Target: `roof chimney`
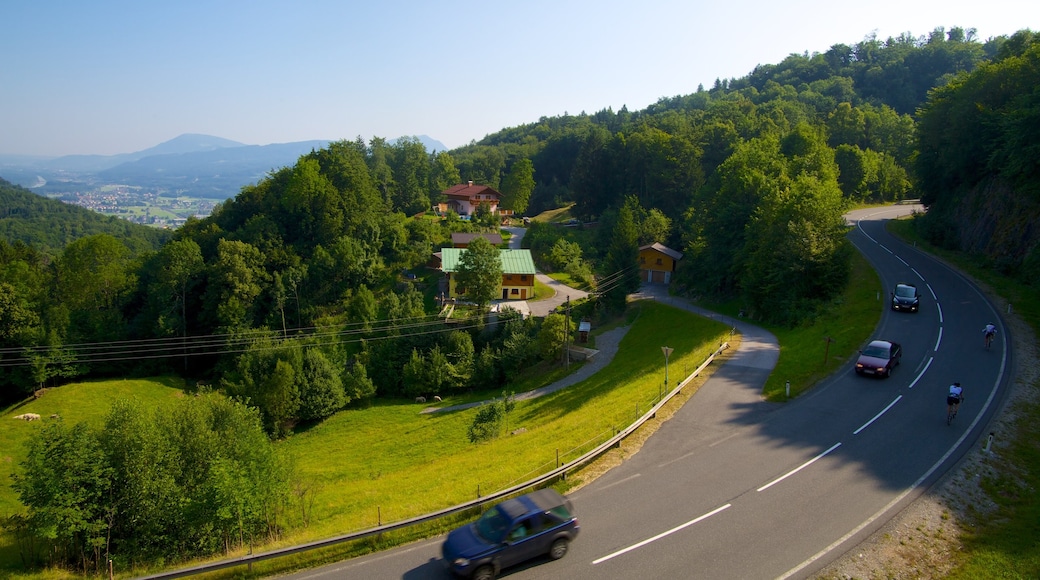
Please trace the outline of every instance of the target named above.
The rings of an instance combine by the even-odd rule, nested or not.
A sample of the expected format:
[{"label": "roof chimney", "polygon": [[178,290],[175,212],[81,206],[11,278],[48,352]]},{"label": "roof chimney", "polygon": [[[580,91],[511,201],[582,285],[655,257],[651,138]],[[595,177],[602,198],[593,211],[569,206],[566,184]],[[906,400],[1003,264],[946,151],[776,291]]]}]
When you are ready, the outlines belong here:
[{"label": "roof chimney", "polygon": [[469,182],[468,180],[468,185],[471,186],[473,186],[473,182],[471,179]]}]

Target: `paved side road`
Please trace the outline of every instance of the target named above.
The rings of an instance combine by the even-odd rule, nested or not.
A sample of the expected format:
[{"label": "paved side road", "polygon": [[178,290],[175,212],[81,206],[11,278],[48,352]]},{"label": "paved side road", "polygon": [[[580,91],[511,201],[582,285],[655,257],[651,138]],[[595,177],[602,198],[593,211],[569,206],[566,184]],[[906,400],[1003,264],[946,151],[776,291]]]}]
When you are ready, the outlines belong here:
[{"label": "paved side road", "polygon": [[[544,274],[538,273],[535,278],[555,291],[553,296],[540,300],[526,302],[526,313],[539,317],[544,317],[558,307],[566,303],[567,299],[574,301],[587,297],[588,293],[579,289],[573,288],[555,280]],[[520,249],[522,240],[526,232],[526,228],[518,227],[509,227],[504,229],[510,233],[509,249]],[[502,305],[515,306],[522,310],[524,308],[515,301],[505,301]]]},{"label": "paved side road", "polygon": [[[513,399],[520,401],[532,399],[549,394],[578,383],[588,378],[606,366],[614,357],[618,350],[619,343],[629,329],[629,326],[623,326],[605,332],[596,336],[597,354],[576,372],[547,386],[516,394]],[[480,401],[440,408],[430,407],[423,409],[421,413],[429,413],[460,410],[485,404],[490,401]]]}]

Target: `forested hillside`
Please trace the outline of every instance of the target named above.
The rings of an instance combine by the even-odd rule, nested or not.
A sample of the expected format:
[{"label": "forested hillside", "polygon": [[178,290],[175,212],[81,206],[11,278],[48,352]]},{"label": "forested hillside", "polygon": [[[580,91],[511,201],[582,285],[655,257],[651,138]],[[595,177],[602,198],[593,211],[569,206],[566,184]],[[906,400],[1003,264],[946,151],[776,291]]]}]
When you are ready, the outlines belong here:
[{"label": "forested hillside", "polygon": [[126,245],[137,253],[157,249],[172,237],[171,232],[134,224],[114,217],[104,216],[90,210],[43,197],[0,178],[0,240],[11,244],[21,242],[47,254],[55,255],[71,242],[83,237],[98,234],[108,234],[123,240]]},{"label": "forested hillside", "polygon": [[[126,234],[140,230],[117,220],[96,219],[123,227],[122,233],[104,235],[65,219],[61,226],[44,228],[24,247],[7,246],[1,259],[3,299],[10,304],[0,332],[9,371],[1,379],[7,397],[70,376],[172,372],[225,381],[227,390],[257,400],[278,361],[255,362],[240,353],[267,348],[265,341],[294,337],[303,346],[311,329],[335,329],[340,338],[322,344],[342,383],[354,384],[355,394],[337,395],[323,412],[302,412],[293,394],[282,419],[267,417],[269,430],[280,431],[303,417],[316,417],[361,394],[404,395],[431,390],[449,374],[457,387],[473,386],[476,376],[489,385],[526,358],[476,336],[475,361],[490,343],[480,372],[469,373],[467,363],[419,381],[404,381],[399,370],[409,361],[467,359],[471,347],[424,335],[388,341],[364,334],[380,321],[402,335],[390,321],[423,317],[432,311],[436,272],[425,281],[401,273],[419,271],[452,232],[474,227],[469,221],[420,217],[449,185],[469,180],[501,189],[507,207],[527,214],[573,202],[576,215],[599,226],[581,231],[534,227],[529,238],[542,267],[573,270],[579,279],[595,271],[604,281],[604,303],[618,307],[635,286],[637,246],[658,241],[684,252],[676,282],[689,293],[739,301],[750,317],[790,324],[812,315],[844,286],[849,253],[840,216],[850,202],[895,200],[918,195],[913,172],[916,122],[909,112],[921,105],[928,89],[941,85],[1004,51],[1005,37],[979,43],[971,31],[957,28],[920,37],[868,38],[853,45],[836,45],[824,54],[792,55],[779,64],[759,66],[744,78],[718,81],[713,88],[662,100],[642,111],[611,111],[547,118],[499,132],[460,150],[430,154],[417,139],[338,142],[312,152],[239,193],[203,220],[192,220],[158,251],[142,253],[142,242]],[[87,356],[63,345],[134,340],[179,339],[182,357],[160,349],[145,356]],[[42,218],[28,206],[46,201],[7,185],[4,198],[16,196],[3,227],[24,228]],[[294,354],[286,364],[299,373],[322,363]],[[52,261],[41,253],[64,247]],[[76,207],[48,205],[79,216]],[[229,336],[223,342],[190,337]],[[6,232],[8,244],[20,238]]]},{"label": "forested hillside", "polygon": [[1040,172],[1040,36],[1024,30],[1005,42],[994,60],[938,89],[920,113],[919,130],[920,149],[916,165],[922,199],[931,209],[918,223],[926,236],[939,245],[977,254],[1003,273],[1014,275],[1034,286],[1040,285]]}]

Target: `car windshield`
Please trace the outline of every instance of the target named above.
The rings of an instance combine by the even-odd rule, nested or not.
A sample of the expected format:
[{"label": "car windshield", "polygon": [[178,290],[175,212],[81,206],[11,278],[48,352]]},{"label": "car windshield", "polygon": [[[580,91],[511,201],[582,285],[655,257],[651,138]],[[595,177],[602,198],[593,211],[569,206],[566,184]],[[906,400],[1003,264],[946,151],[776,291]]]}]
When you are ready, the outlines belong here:
[{"label": "car windshield", "polygon": [[861,353],[865,356],[886,359],[889,355],[889,348],[884,346],[869,346]]},{"label": "car windshield", "polygon": [[904,298],[915,298],[916,291],[913,287],[900,285],[896,287],[895,294],[897,297]]},{"label": "car windshield", "polygon": [[490,544],[494,544],[500,542],[507,531],[509,520],[500,510],[498,505],[483,514],[477,521],[475,525],[477,535],[486,542]]}]

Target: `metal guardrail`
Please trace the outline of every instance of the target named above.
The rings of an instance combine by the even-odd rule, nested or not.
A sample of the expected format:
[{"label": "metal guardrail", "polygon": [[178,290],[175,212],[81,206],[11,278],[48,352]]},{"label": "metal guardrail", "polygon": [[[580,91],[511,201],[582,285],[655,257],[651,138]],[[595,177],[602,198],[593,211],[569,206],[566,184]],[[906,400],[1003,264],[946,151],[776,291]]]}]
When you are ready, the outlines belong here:
[{"label": "metal guardrail", "polygon": [[635,431],[647,421],[655,417],[659,409],[668,402],[695,378],[720,354],[729,347],[729,342],[724,342],[697,368],[644,414],[631,424],[606,441],[585,454],[553,470],[527,481],[482,497],[438,511],[397,522],[295,546],[195,566],[141,577],[136,580],[155,580],[179,578],[239,566],[327,547],[405,528],[462,512],[548,482],[599,457]]}]

